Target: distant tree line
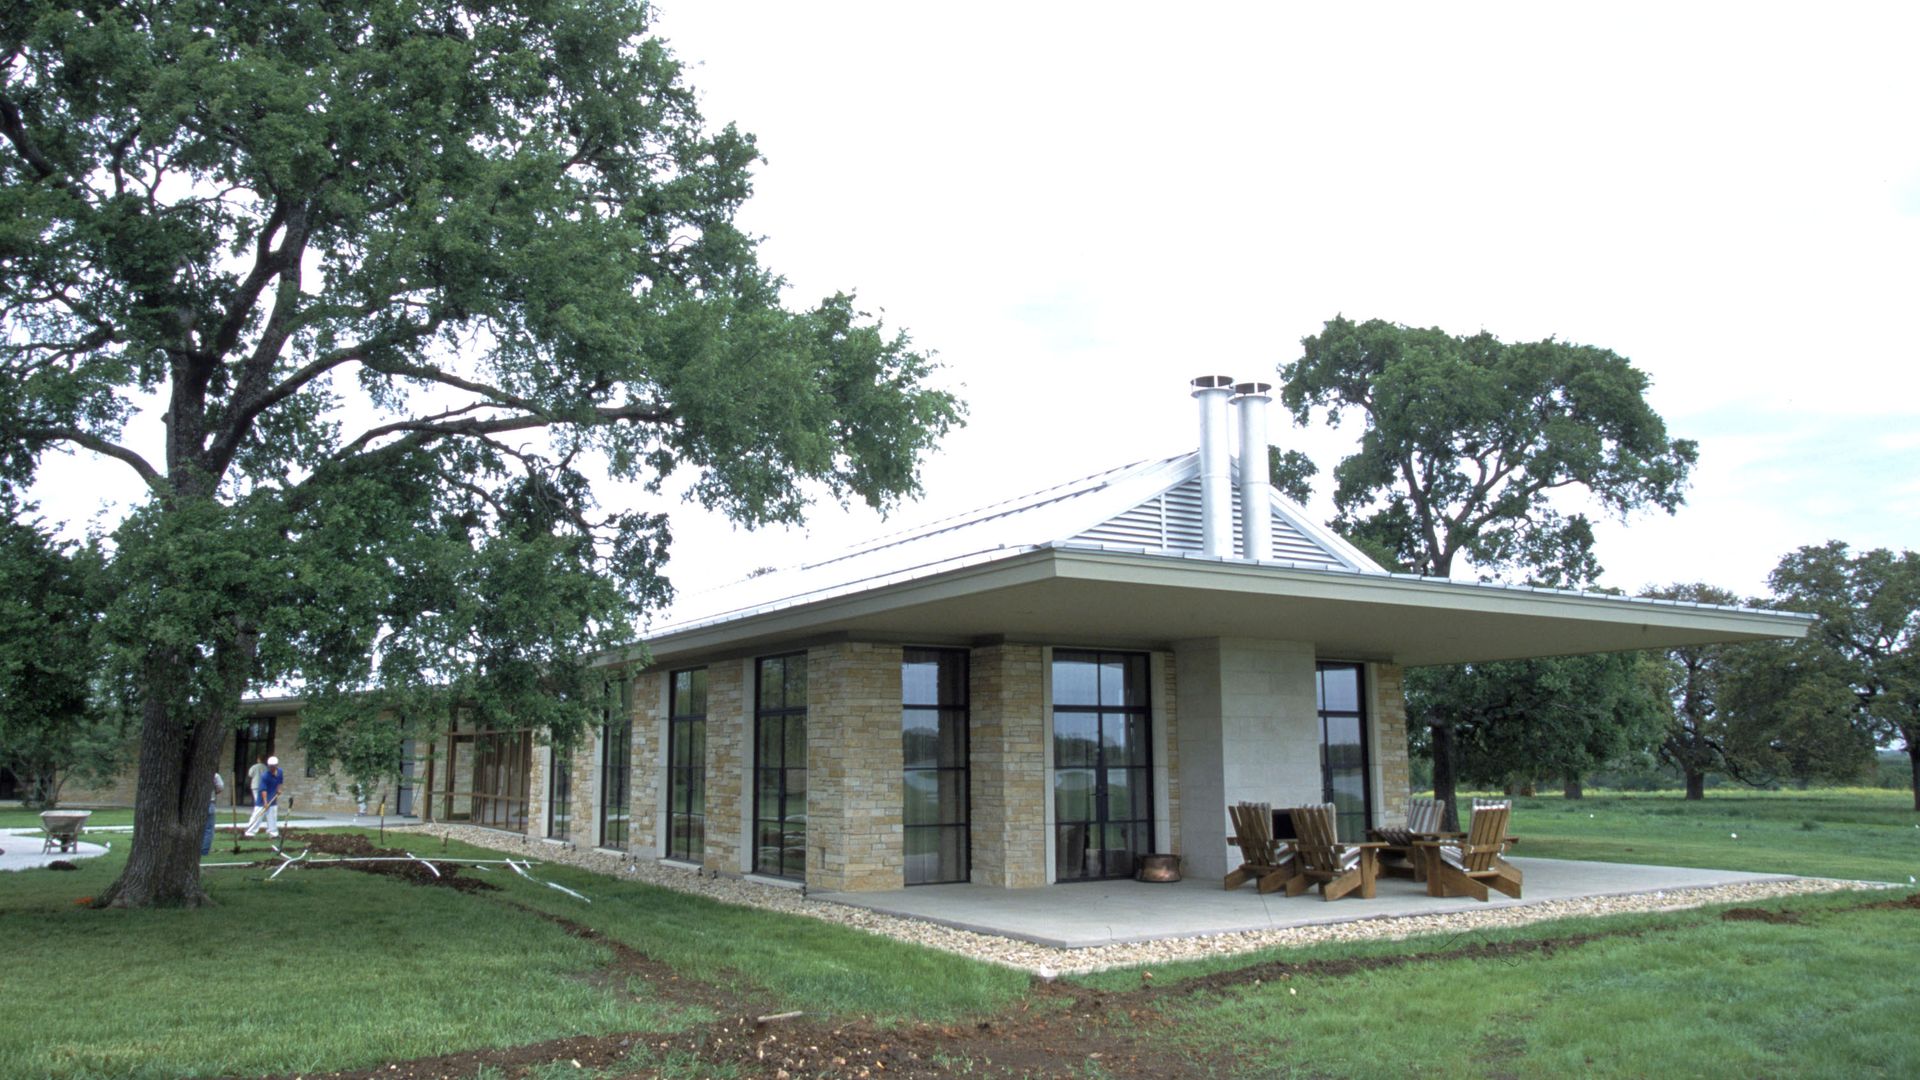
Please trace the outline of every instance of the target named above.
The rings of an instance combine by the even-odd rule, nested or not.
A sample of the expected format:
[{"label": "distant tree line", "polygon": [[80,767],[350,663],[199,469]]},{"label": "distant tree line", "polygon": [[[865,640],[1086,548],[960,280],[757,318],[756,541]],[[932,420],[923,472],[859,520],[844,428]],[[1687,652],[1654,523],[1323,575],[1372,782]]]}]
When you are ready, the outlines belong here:
[{"label": "distant tree line", "polygon": [[1768,580],[1774,595],[1743,600],[1726,590],[1695,582],[1649,591],[1645,596],[1684,602],[1772,608],[1812,613],[1816,618],[1805,640],[1683,647],[1654,652],[1422,669],[1409,680],[1409,717],[1422,719],[1412,732],[1414,754],[1431,764],[1430,722],[1444,714],[1455,732],[1456,774],[1462,783],[1530,794],[1543,785],[1558,785],[1572,798],[1597,774],[1632,775],[1645,787],[1665,781],[1700,800],[1711,781],[1767,786],[1881,782],[1887,747],[1905,749],[1903,785],[1920,790],[1912,750],[1917,739],[1913,640],[1920,617],[1920,557],[1878,549],[1856,554],[1837,541],[1798,549],[1783,558]]}]

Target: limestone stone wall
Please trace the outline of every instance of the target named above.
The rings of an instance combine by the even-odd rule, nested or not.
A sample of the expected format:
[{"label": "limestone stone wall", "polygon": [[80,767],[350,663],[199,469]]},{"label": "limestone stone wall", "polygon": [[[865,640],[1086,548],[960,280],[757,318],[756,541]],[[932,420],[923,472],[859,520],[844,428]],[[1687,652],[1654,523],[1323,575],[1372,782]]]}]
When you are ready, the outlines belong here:
[{"label": "limestone stone wall", "polygon": [[742,845],[752,807],[745,782],[751,763],[750,747],[752,695],[750,691],[752,661],[733,660],[712,664],[708,669],[708,709],[706,722],[705,835],[703,865],[720,872],[735,873],[749,869],[748,853]]},{"label": "limestone stone wall", "polygon": [[807,767],[808,771],[807,880],[811,887],[827,890],[885,890],[904,886],[903,801],[904,795],[901,723],[901,646],[838,642],[808,649]]},{"label": "limestone stone wall", "polygon": [[[276,716],[272,751],[286,777],[282,795],[296,813],[354,814],[356,806],[347,774],[330,769],[316,769],[316,776],[307,776],[307,752],[299,745],[300,719],[297,712]],[[132,807],[137,794],[137,736],[128,744],[128,767],[104,783],[90,786],[72,782],[63,785],[59,798],[64,805]],[[230,731],[224,736],[216,763],[226,787],[219,801],[223,810],[250,802],[244,796],[246,768],[234,769],[235,734]],[[391,783],[368,793],[368,811],[374,812],[384,797],[390,814],[397,812]],[[236,790],[243,795],[236,804]]]},{"label": "limestone stone wall", "polygon": [[1048,782],[1046,770],[1043,649],[1036,645],[999,644],[972,649],[970,662],[971,760],[972,882],[1014,888],[1046,885],[1046,817]]},{"label": "limestone stone wall", "polygon": [[581,847],[597,847],[599,836],[598,796],[600,785],[600,737],[598,724],[584,730],[572,749],[571,762],[569,841]]},{"label": "limestone stone wall", "polygon": [[1410,778],[1403,671],[1398,665],[1372,664],[1373,709],[1374,731],[1370,746],[1376,795],[1374,825],[1404,822],[1410,793]]},{"label": "limestone stone wall", "polygon": [[653,671],[629,676],[628,698],[632,731],[630,792],[631,806],[631,851],[637,855],[657,857],[665,848],[661,811],[664,796],[666,751],[661,721],[666,709],[665,694],[668,676],[665,671]]},{"label": "limestone stone wall", "polygon": [[528,784],[528,798],[525,835],[531,839],[545,838],[548,834],[549,804],[548,795],[551,782],[551,765],[553,754],[551,745],[541,741],[543,736],[536,734],[530,757]]}]

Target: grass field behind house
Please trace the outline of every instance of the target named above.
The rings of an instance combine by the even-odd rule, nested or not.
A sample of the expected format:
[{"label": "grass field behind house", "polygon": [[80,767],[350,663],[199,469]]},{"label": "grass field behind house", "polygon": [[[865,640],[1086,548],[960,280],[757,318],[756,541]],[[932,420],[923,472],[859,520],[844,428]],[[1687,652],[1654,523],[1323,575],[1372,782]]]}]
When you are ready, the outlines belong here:
[{"label": "grass field behind house", "polygon": [[1524,839],[1515,852],[1523,856],[1685,866],[1904,883],[1920,875],[1920,821],[1909,792],[1874,788],[1766,792],[1718,789],[1699,802],[1688,803],[1678,792],[1591,794],[1577,801],[1554,796],[1514,799],[1513,831]]},{"label": "grass field behind house", "polygon": [[[550,864],[538,873],[591,896],[589,905],[502,872],[484,875],[500,892],[469,895],[341,871],[208,870],[205,880],[219,907],[205,911],[97,912],[74,902],[102,891],[125,862],[123,833],[110,854],[65,873],[40,870],[0,875],[0,922],[14,1022],[0,1025],[0,1076],[117,1077],[253,1074],[350,1068],[449,1051],[627,1030],[673,1031],[711,1019],[700,1008],[666,1005],[645,984],[622,986],[591,977],[613,960],[608,949],[568,934],[538,911],[587,925],[692,978],[777,1006],[895,1021],[982,1017],[1032,1004],[1025,975],[802,918],[749,911]],[[1147,1020],[1205,1076],[1371,1076],[1434,1072],[1476,1075],[1920,1076],[1920,1035],[1911,1027],[1911,971],[1920,970],[1920,912],[1860,906],[1903,891],[1769,902],[1799,923],[1724,922],[1716,909],[1616,917],[1154,965],[1156,987],[1269,962],[1419,956],[1418,961],[1351,973],[1309,973],[1154,999]],[[1716,793],[1693,805],[1672,794],[1518,799],[1515,826],[1526,854],[1900,880],[1920,866],[1920,821],[1901,792]],[[1488,943],[1563,941],[1508,956],[1470,956]],[[1116,992],[1141,985],[1138,970],[1082,980]],[[388,843],[437,853],[438,841],[389,833]],[[0,826],[37,825],[37,814],[0,808]],[[680,1061],[680,1076],[714,1075],[701,1061]]]}]

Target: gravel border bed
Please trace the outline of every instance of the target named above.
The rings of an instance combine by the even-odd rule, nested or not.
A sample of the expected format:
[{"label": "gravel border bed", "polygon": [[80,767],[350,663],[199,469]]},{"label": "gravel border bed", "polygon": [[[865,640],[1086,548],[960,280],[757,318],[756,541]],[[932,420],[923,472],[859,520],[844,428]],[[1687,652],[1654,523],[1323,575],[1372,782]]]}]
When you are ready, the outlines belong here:
[{"label": "gravel border bed", "polygon": [[564,863],[623,880],[634,880],[727,903],[814,918],[1030,972],[1046,978],[1145,964],[1231,955],[1275,947],[1369,940],[1395,940],[1414,936],[1523,925],[1562,918],[1678,910],[1702,906],[1835,891],[1889,888],[1875,883],[1813,878],[1669,890],[1641,894],[1548,901],[1520,906],[1442,914],[1366,918],[1348,922],[1216,934],[1069,949],[1034,944],[805,897],[800,889],[726,876],[708,876],[690,868],[523,838],[480,827],[431,823],[395,830],[451,839],[471,845],[531,857],[540,862]]}]

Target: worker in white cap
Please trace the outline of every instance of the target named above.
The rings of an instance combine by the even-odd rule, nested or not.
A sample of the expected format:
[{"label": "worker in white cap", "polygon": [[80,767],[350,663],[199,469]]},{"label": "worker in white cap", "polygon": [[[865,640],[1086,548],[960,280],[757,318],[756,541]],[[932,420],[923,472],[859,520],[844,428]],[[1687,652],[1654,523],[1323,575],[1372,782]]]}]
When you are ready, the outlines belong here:
[{"label": "worker in white cap", "polygon": [[285,779],[284,772],[280,769],[277,756],[269,756],[266,761],[267,769],[262,775],[260,786],[256,794],[256,806],[243,835],[251,838],[259,828],[263,818],[267,834],[276,840],[279,836],[278,813],[278,798],[280,789]]}]

